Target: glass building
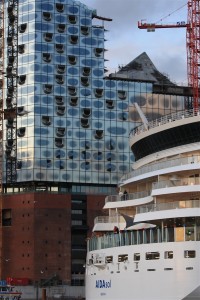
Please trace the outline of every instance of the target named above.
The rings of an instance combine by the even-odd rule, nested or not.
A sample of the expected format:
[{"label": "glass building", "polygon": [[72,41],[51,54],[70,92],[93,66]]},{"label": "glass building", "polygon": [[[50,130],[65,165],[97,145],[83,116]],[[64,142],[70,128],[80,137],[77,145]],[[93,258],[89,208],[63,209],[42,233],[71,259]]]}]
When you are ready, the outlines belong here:
[{"label": "glass building", "polygon": [[[78,280],[82,280],[84,271],[81,266],[84,262],[86,246],[85,241],[88,229],[92,227],[93,218],[103,206],[103,195],[100,207],[96,195],[116,192],[115,188],[121,176],[131,170],[131,165],[134,159],[129,147],[129,131],[142,122],[135,107],[135,102],[141,107],[149,120],[171,112],[184,109],[184,90],[177,87],[158,72],[145,52],[117,73],[106,76],[105,59],[106,58],[104,18],[101,25],[95,25],[95,20],[99,18],[96,10],[91,9],[78,1],[68,0],[7,0],[1,10],[3,17],[3,33],[0,38],[3,42],[3,74],[2,95],[5,117],[3,123],[3,178],[5,198],[3,205],[3,227],[15,236],[22,224],[26,224],[20,232],[21,240],[20,248],[14,249],[7,239],[2,242],[5,247],[3,251],[8,253],[12,260],[12,277],[28,277],[34,280],[39,279],[39,270],[44,267],[49,277],[56,271],[61,279],[71,285],[80,273]],[[66,255],[65,260],[59,261],[63,255],[58,253],[58,269],[48,257],[60,251],[57,245],[67,240],[71,242],[61,251]],[[46,257],[38,262],[37,249],[44,249]],[[60,225],[54,239],[50,224]],[[35,260],[24,260],[26,250],[29,258],[35,255]],[[173,87],[167,90],[163,88],[166,84]],[[61,219],[66,204],[65,219]],[[46,201],[40,208],[37,203]],[[8,266],[3,266],[7,273],[9,270]],[[30,240],[34,240],[35,245],[31,246]],[[48,227],[44,221],[44,215],[47,219]],[[26,215],[32,219],[23,219]],[[66,229],[62,236],[62,228]],[[23,268],[19,269],[19,261]],[[37,191],[37,197],[32,193]],[[94,208],[92,214],[90,208]]]}]

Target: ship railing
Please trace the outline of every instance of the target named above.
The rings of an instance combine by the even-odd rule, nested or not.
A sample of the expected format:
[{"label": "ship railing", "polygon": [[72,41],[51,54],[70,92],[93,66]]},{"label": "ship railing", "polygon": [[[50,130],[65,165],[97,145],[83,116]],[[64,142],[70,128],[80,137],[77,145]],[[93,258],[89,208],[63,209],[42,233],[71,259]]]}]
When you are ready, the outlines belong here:
[{"label": "ship railing", "polygon": [[124,175],[120,180],[120,183],[122,183],[127,180],[133,177],[139,176],[147,173],[163,169],[178,166],[185,165],[193,163],[199,163],[200,161],[200,156],[198,155],[195,155],[191,156],[179,158],[174,159],[161,162],[157,162],[153,164],[146,166],[140,168],[129,173]]},{"label": "ship railing", "polygon": [[175,242],[196,241],[200,241],[200,231],[199,220],[194,221],[191,225],[191,221],[189,224],[186,223],[181,226],[176,227],[175,219],[173,225],[171,224],[166,225],[162,221],[159,227],[159,225],[153,228],[146,229],[142,230],[133,230],[129,231],[127,230],[117,233],[109,232],[106,234],[93,236],[91,239],[88,239],[88,251],[100,250],[108,248],[125,246],[146,244],[159,243]]},{"label": "ship railing", "polygon": [[110,202],[124,201],[129,200],[133,200],[147,197],[151,195],[151,191],[143,191],[139,192],[131,193],[119,195],[110,195],[105,198],[105,203]]},{"label": "ship railing", "polygon": [[169,180],[158,181],[160,182],[155,182],[152,184],[152,188],[153,190],[157,189],[173,187],[197,185],[200,185],[200,177],[189,177],[179,178],[175,178],[171,177],[173,178]]},{"label": "ship railing", "polygon": [[101,223],[99,224],[108,223],[112,223],[114,224],[123,223],[125,222],[124,217],[123,217],[119,215],[114,215],[116,216],[97,216],[94,220],[94,225],[98,224]]},{"label": "ship railing", "polygon": [[144,205],[136,208],[136,212],[137,214],[144,213],[160,211],[176,209],[193,208],[200,208],[200,200],[187,200],[183,201],[177,201],[165,203],[154,204]]},{"label": "ship railing", "polygon": [[131,138],[141,133],[153,128],[172,122],[179,120],[196,116],[200,115],[200,110],[197,111],[196,109],[190,109],[192,110],[187,110],[176,112],[173,113],[168,115],[162,116],[162,117],[152,121],[148,122],[148,129],[143,125],[141,125],[132,129],[129,136],[131,140]]}]

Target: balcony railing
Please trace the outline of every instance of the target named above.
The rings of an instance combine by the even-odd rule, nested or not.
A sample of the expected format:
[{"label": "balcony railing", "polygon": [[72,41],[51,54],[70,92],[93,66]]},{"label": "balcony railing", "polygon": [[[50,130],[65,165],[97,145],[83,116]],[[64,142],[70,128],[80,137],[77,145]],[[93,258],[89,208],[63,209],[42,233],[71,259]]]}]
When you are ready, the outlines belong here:
[{"label": "balcony railing", "polygon": [[120,182],[124,182],[124,181],[129,179],[133,177],[139,176],[144,174],[147,173],[163,169],[178,166],[185,165],[193,163],[199,163],[200,161],[200,156],[198,155],[194,156],[191,156],[180,158],[169,160],[161,162],[157,162],[153,164],[146,166],[142,167],[139,169],[133,171],[123,176],[120,180]]},{"label": "balcony railing", "polygon": [[183,186],[194,185],[199,185],[200,183],[200,177],[187,177],[183,178],[175,178],[170,180],[166,180],[157,182],[155,182],[152,184],[152,188],[153,190],[162,188],[175,187]]},{"label": "balcony railing", "polygon": [[200,208],[200,200],[186,200],[184,201],[179,201],[164,203],[154,204],[144,205],[140,207],[138,206],[136,210],[137,214],[144,213],[160,211],[177,209],[192,208]]},{"label": "balcony railing", "polygon": [[133,200],[142,198],[147,197],[151,195],[151,191],[143,191],[141,192],[137,192],[128,194],[118,195],[110,195],[105,198],[105,203],[110,202],[124,201],[129,200]]}]

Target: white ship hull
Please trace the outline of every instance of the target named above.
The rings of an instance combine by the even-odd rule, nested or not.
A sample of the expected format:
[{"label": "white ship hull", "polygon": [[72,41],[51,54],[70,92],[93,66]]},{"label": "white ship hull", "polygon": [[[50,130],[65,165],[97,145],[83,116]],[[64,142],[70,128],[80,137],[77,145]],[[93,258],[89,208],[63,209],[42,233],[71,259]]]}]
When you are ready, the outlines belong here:
[{"label": "white ship hull", "polygon": [[[177,242],[175,243],[161,243],[148,245],[140,245],[120,247],[101,250],[106,255],[111,255],[116,256],[121,253],[125,253],[132,257],[135,252],[141,253],[141,261],[137,262],[131,261],[120,263],[114,263],[104,266],[106,267],[92,266],[87,268],[86,281],[86,300],[97,300],[101,299],[112,300],[183,300],[195,300],[200,299],[200,242]],[[146,251],[159,251],[161,256],[159,260],[147,261],[143,258]],[[192,259],[191,258],[185,259],[183,254],[185,250],[196,250],[196,257]],[[175,257],[171,260],[164,259],[164,251],[173,251]],[[94,254],[99,252],[94,250]]]}]

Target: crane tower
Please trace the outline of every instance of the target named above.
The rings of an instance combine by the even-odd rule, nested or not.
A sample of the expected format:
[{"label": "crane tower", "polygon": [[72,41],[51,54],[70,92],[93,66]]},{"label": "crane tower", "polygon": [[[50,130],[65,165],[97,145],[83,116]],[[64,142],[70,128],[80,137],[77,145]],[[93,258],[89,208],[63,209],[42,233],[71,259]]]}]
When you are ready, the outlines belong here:
[{"label": "crane tower", "polygon": [[199,89],[200,79],[200,0],[188,0],[187,6],[188,8],[188,15],[187,22],[177,22],[173,24],[166,24],[148,23],[138,22],[138,29],[146,29],[150,32],[155,31],[155,29],[170,28],[186,28],[186,36],[187,58],[187,67],[188,85],[192,87],[193,93],[193,107],[196,111],[200,105],[200,93]]}]

